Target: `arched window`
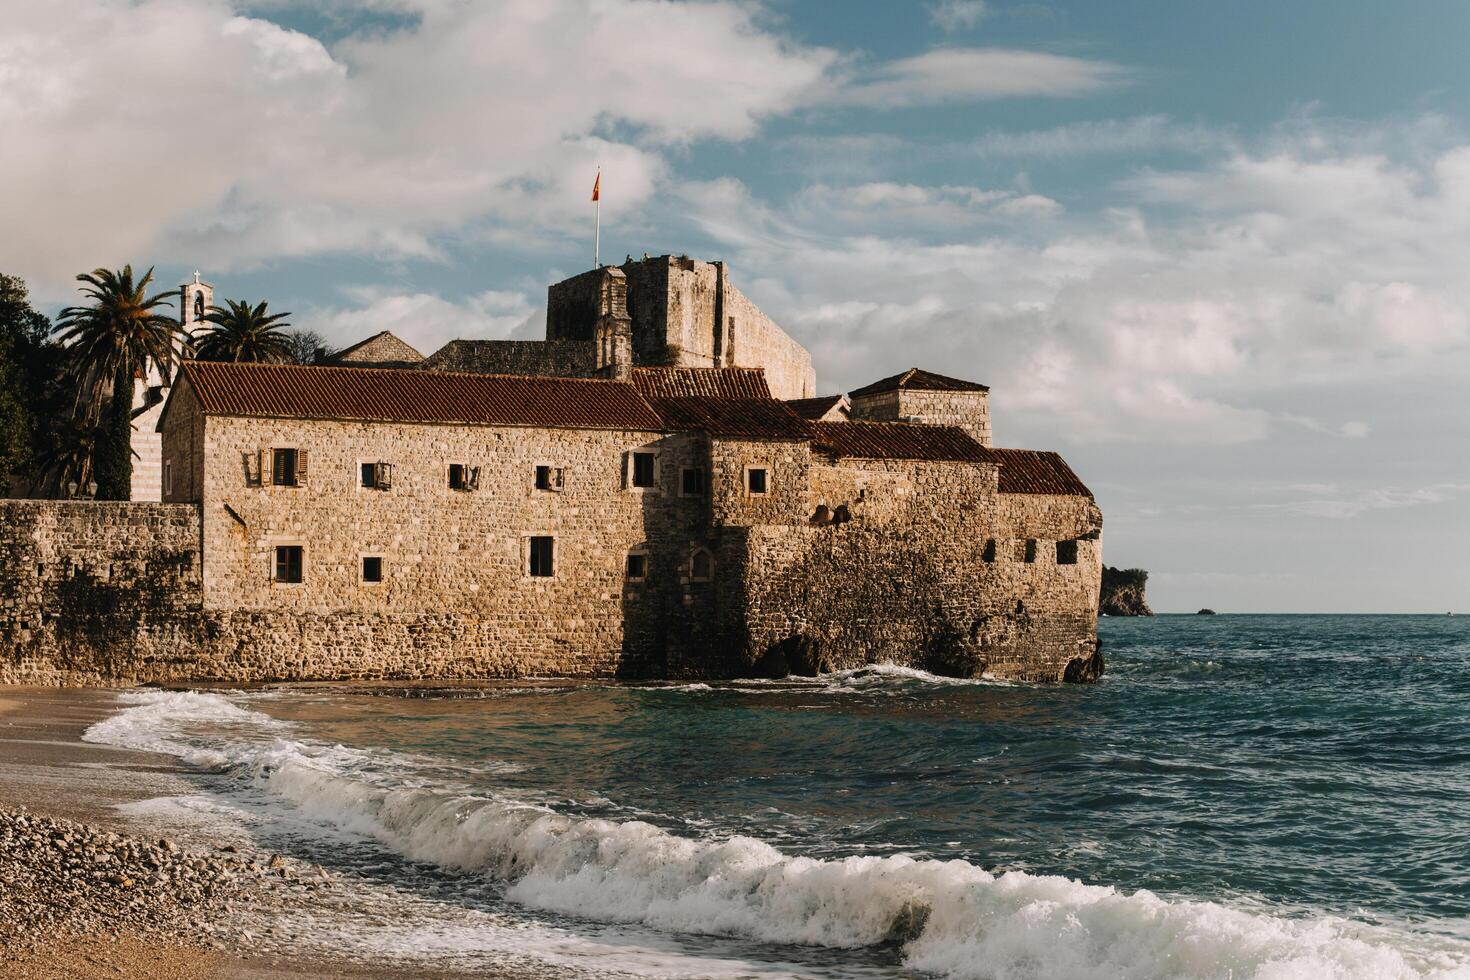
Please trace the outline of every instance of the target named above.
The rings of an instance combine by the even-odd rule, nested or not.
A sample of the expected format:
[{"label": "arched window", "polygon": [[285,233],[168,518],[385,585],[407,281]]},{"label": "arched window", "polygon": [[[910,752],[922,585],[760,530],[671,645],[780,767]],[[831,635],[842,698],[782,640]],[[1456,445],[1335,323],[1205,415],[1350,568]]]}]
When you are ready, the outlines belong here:
[{"label": "arched window", "polygon": [[711,580],[713,575],[713,558],[708,550],[701,548],[693,553],[690,560],[690,580],[696,582],[707,582]]},{"label": "arched window", "polygon": [[194,320],[202,320],[204,316],[204,298],[202,292],[197,292],[195,296],[194,305]]}]

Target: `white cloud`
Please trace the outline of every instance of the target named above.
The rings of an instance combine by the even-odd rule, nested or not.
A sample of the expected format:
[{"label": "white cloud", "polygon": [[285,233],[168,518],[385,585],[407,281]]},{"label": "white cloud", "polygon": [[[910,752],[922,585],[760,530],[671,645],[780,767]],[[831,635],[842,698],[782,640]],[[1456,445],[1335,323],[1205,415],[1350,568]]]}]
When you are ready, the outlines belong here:
[{"label": "white cloud", "polygon": [[344,347],[387,329],[427,356],[452,339],[505,339],[543,333],[544,311],[524,293],[490,290],[455,301],[428,292],[398,293],[371,287],[346,288],[345,292],[357,305],[348,308],[314,309],[292,318],[293,327],[318,331],[333,347]]},{"label": "white cloud", "polygon": [[972,30],[986,17],[988,12],[985,0],[941,0],[929,8],[930,19],[945,32],[954,32]]},{"label": "white cloud", "polygon": [[1028,96],[1067,97],[1086,95],[1127,82],[1130,75],[1119,66],[1104,62],[1034,51],[993,48],[938,48],[917,56],[900,59],[879,67],[869,77],[852,79],[831,91],[830,100],[838,104],[868,106],[887,109],[955,102]]},{"label": "white cloud", "polygon": [[[1470,164],[1470,153],[1453,144],[1396,157],[1363,152],[1362,133],[1346,140],[1327,128],[1298,127],[1290,137],[1275,134],[1257,150],[1235,148],[1195,170],[1145,172],[1109,192],[1115,206],[1064,211],[1013,193],[981,206],[969,204],[960,188],[891,182],[809,187],[787,204],[760,201],[732,180],[691,188],[685,201],[692,217],[726,252],[740,286],[813,348],[823,389],[850,388],[913,363],[991,384],[1000,442],[1063,440],[1220,444],[1257,440],[1285,431],[1335,439],[1364,439],[1373,419],[1321,422],[1279,406],[1301,405],[1303,387],[1369,391],[1391,375],[1409,379],[1470,350]],[[911,215],[977,214],[988,220],[911,221]],[[858,224],[841,203],[864,200]],[[1050,219],[1009,215],[1030,209]]]},{"label": "white cloud", "polygon": [[1231,138],[1223,131],[1199,125],[1179,125],[1161,115],[1145,115],[1121,119],[1109,119],[1074,123],[1048,129],[1016,132],[994,131],[977,138],[971,146],[978,155],[989,158],[1068,158],[1091,155],[1130,154],[1162,150],[1177,150],[1195,153],[1219,150],[1231,144]]},{"label": "white cloud", "polygon": [[412,16],[401,30],[355,33],[331,46],[263,19],[238,16],[224,0],[11,4],[0,44],[0,127],[7,149],[0,157],[0,226],[26,232],[0,236],[0,266],[33,280],[40,295],[54,294],[75,272],[101,264],[156,260],[238,267],[254,261],[325,252],[433,258],[444,235],[494,235],[497,228],[515,227],[523,241],[581,219],[594,167],[603,164],[606,217],[638,213],[665,172],[665,147],[697,139],[746,139],[768,116],[793,111],[825,83],[834,53],[789,43],[756,25],[752,9],[741,3],[656,4],[623,0],[512,0],[491,6],[427,1],[401,5]]}]

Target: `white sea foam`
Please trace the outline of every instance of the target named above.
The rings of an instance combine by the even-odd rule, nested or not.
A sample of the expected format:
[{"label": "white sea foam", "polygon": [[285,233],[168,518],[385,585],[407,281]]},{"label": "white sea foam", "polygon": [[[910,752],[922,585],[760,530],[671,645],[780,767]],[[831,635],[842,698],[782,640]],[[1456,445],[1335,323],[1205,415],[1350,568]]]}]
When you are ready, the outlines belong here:
[{"label": "white sea foam", "polygon": [[[919,860],[898,856],[822,860],[790,856],[756,839],[698,840],[676,836],[647,823],[580,819],[514,800],[477,797],[362,778],[363,753],[279,738],[277,724],[211,694],[134,695],[132,707],[89,730],[88,738],[140,747],[172,745],[204,758],[224,757],[257,787],[292,802],[300,813],[331,827],[372,838],[405,857],[465,872],[489,874],[507,884],[507,898],[522,905],[616,923],[636,923],[679,932],[832,947],[860,947],[899,939],[908,966],[953,978],[1073,978],[1256,978],[1260,980],[1470,980],[1466,947],[1456,941],[1328,917],[1293,918],[1098,886],[1021,872],[994,874],[962,861]],[[217,721],[231,726],[259,722],[266,744],[226,739],[205,750],[181,732]]]}]

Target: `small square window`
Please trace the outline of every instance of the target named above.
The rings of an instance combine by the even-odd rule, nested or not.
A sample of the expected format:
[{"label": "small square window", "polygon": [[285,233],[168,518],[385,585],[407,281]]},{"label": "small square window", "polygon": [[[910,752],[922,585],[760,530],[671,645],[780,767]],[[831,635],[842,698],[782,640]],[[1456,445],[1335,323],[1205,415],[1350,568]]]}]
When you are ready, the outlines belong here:
[{"label": "small square window", "polygon": [[275,547],[274,568],[274,582],[290,584],[300,584],[303,580],[303,547],[299,545],[283,545]]},{"label": "small square window", "polygon": [[1036,561],[1037,549],[1037,543],[1036,539],[1026,539],[1024,546],[1024,550],[1023,559],[1025,563],[1033,563]]},{"label": "small square window", "polygon": [[360,477],[361,487],[370,488],[377,486],[377,468],[375,463],[362,463],[360,467]]},{"label": "small square window", "polygon": [[475,491],[478,487],[479,468],[460,463],[449,464],[448,471],[448,484],[451,489],[463,491]]},{"label": "small square window", "polygon": [[626,577],[632,581],[642,581],[646,579],[647,573],[647,555],[640,552],[630,552],[626,558]]},{"label": "small square window", "polygon": [[1056,541],[1056,564],[1061,565],[1075,565],[1078,561],[1078,542],[1074,540]]},{"label": "small square window", "polygon": [[987,539],[982,552],[982,561],[986,563],[995,563],[997,555],[997,547],[995,539]]},{"label": "small square window", "polygon": [[554,538],[550,536],[534,536],[529,539],[529,575],[533,577],[552,577],[554,573]]},{"label": "small square window", "polygon": [[706,476],[704,468],[687,467],[681,470],[681,495],[689,497],[704,496],[706,492]]},{"label": "small square window", "polygon": [[362,582],[367,583],[381,583],[383,579],[383,560],[381,556],[363,556],[362,561]]},{"label": "small square window", "polygon": [[277,486],[298,486],[298,451],[294,448],[278,448],[272,450],[272,465],[271,469],[272,483]]},{"label": "small square window", "polygon": [[535,470],[535,489],[543,491],[556,491],[561,490],[564,484],[564,469],[547,465],[536,465]]},{"label": "small square window", "polygon": [[640,488],[651,488],[655,486],[655,454],[650,452],[633,452],[632,457],[632,486]]},{"label": "small square window", "polygon": [[747,492],[751,495],[765,495],[768,491],[768,471],[764,468],[750,467],[746,471]]}]

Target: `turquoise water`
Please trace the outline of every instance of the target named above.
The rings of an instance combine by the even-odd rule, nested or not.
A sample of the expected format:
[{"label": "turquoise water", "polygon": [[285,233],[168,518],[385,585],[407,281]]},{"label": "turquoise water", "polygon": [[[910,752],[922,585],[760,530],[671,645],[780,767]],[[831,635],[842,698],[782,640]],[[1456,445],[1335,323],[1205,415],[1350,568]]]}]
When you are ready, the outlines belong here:
[{"label": "turquoise water", "polygon": [[[236,784],[360,842],[359,859],[390,875],[431,874],[439,901],[472,878],[477,899],[531,920],[634,923],[657,934],[738,936],[750,961],[799,961],[798,975],[843,975],[843,969],[962,976],[1465,976],[1470,895],[1470,618],[1222,615],[1102,621],[1107,675],[1090,687],[955,682],[885,667],[810,680],[659,687],[556,685],[402,692],[282,692],[232,702],[240,719],[201,714],[180,725],[176,751],[213,752],[218,794]],[[528,829],[528,813],[556,815],[555,831]],[[812,948],[858,950],[814,959],[792,952]]]}]

